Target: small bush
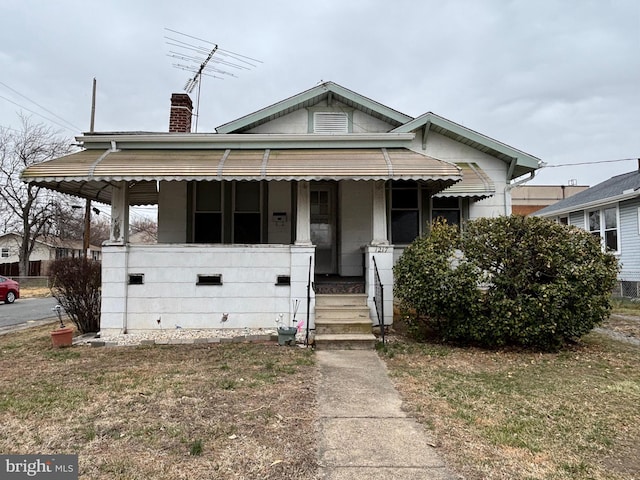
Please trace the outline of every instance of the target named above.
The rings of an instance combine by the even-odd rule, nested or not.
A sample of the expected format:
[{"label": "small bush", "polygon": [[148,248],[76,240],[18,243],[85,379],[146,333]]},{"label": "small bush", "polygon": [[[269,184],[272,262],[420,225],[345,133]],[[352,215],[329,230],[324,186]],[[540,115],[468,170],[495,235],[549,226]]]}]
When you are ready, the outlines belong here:
[{"label": "small bush", "polygon": [[54,261],[51,266],[50,271],[52,295],[56,298],[81,333],[96,332],[100,330],[100,310],[101,296],[100,292],[101,280],[101,266],[99,262],[83,258],[63,258]]},{"label": "small bush", "polygon": [[[405,252],[394,269],[396,277],[396,295],[405,307],[424,317],[421,321],[433,323],[438,334],[444,338],[492,347],[511,345],[548,350],[555,350],[587,333],[606,318],[610,311],[611,292],[619,269],[615,257],[602,251],[599,239],[581,229],[561,225],[536,217],[511,216],[479,219],[468,223],[462,236],[452,227],[435,224],[429,237],[416,240]],[[483,294],[478,287],[482,284],[487,287]]]}]

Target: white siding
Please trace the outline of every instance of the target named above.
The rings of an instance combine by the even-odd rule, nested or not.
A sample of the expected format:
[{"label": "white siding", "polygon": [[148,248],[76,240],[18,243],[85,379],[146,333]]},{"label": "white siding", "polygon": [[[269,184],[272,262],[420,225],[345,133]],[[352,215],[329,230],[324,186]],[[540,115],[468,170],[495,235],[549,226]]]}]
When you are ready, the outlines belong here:
[{"label": "white siding", "polygon": [[395,127],[381,120],[366,114],[356,109],[353,113],[353,133],[384,133],[389,131]]},{"label": "white siding", "polygon": [[640,235],[639,230],[640,200],[634,199],[620,204],[619,208],[620,230],[620,261],[622,265],[622,269],[619,276],[621,280],[630,281],[640,281]]},{"label": "white siding", "polygon": [[340,215],[341,233],[339,253],[339,262],[340,274],[344,276],[363,276],[363,246],[371,243],[372,237],[372,187],[371,182],[345,181],[340,183],[340,198],[339,203],[341,207]]},{"label": "white siding", "polygon": [[[282,313],[286,323],[292,315],[292,298],[300,300],[299,318],[306,318],[306,287],[309,271],[309,258],[313,256],[313,248],[306,247],[258,245],[254,246],[184,245],[105,246],[103,254],[103,285],[101,327],[103,331],[120,331],[126,326],[127,331],[182,327],[194,329],[229,328],[274,328],[276,318]],[[197,285],[199,275],[222,275],[222,285]],[[127,285],[130,274],[144,274],[144,283],[140,285]],[[291,276],[291,285],[275,285],[278,275]],[[222,322],[224,313],[228,314],[227,320]]]},{"label": "white siding", "polygon": [[187,182],[167,181],[160,181],[158,212],[158,243],[184,243],[187,239]]},{"label": "white siding", "polygon": [[[269,192],[268,205],[268,243],[273,244],[291,244],[291,232],[293,221],[291,207],[291,183],[287,182],[269,182],[268,187]],[[279,216],[276,218],[273,213],[285,213],[286,217],[283,219]]]},{"label": "white siding", "polygon": [[585,226],[584,211],[579,211],[575,212],[571,212],[569,215],[569,224],[572,225],[576,226],[580,228],[585,229]]},{"label": "white siding", "polygon": [[248,133],[263,134],[304,134],[308,133],[308,111],[305,109],[300,109],[288,114],[270,121],[270,122],[260,125],[248,131]]},{"label": "white siding", "polygon": [[[493,181],[497,192],[492,197],[476,202],[471,202],[469,208],[469,219],[474,219],[482,217],[493,217],[505,214],[505,190],[507,185],[506,178],[508,170],[507,163],[454,140],[434,132],[429,132],[427,142],[426,149],[422,151],[422,135],[418,132],[412,146],[416,150],[438,159],[454,163],[461,162],[475,162]],[[508,213],[511,213],[509,200]]]}]

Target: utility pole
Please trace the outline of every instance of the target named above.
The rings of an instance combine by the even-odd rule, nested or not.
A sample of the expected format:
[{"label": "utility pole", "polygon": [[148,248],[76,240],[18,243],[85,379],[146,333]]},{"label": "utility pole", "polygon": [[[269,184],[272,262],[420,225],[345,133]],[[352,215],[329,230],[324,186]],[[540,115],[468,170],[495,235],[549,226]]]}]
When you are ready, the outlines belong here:
[{"label": "utility pole", "polygon": [[[91,210],[91,200],[87,197],[85,207],[84,227],[83,244],[84,255],[86,259],[89,253],[90,245],[90,232]],[[96,89],[96,78],[93,78],[92,99],[91,113],[90,124],[90,133],[94,132],[95,118]]]}]

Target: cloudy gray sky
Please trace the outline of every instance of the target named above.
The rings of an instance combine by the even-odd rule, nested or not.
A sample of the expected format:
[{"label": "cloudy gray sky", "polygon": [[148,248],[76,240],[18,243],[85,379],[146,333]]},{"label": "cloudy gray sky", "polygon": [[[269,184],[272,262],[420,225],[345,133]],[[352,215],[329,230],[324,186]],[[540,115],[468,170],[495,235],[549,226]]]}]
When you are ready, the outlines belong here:
[{"label": "cloudy gray sky", "polygon": [[[203,76],[198,131],[203,132],[329,80],[414,117],[430,111],[536,156],[549,165],[539,172],[534,184],[565,184],[571,179],[588,186],[638,167],[635,160],[613,161],[640,157],[640,1],[628,0],[322,0],[167,1],[163,0],[0,0],[0,127],[18,128],[18,111],[31,115],[34,121],[51,124],[69,138],[89,128],[92,78],[97,78],[96,131],[132,130],[167,131],[170,93],[181,91],[190,73],[173,67],[166,36],[178,38],[165,27],[219,44],[219,48],[261,60],[248,70],[220,66],[238,77],[221,80]],[[209,47],[205,42],[181,37],[195,45]],[[583,163],[568,168],[554,166]]]}]

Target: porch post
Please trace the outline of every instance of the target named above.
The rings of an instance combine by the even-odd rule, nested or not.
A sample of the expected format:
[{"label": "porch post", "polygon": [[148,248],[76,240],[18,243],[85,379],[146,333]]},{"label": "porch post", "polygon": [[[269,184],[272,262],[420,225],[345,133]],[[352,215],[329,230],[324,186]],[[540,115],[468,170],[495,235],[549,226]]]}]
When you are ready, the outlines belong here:
[{"label": "porch post", "polygon": [[387,219],[386,202],[385,181],[381,180],[372,182],[372,193],[373,217],[372,221],[373,227],[371,245],[388,245],[389,243],[387,231]]},{"label": "porch post", "polygon": [[297,207],[296,230],[296,236],[295,245],[299,245],[308,246],[312,245],[310,231],[310,186],[308,181],[299,181],[297,185]]},{"label": "porch post", "polygon": [[123,245],[128,242],[129,228],[129,184],[125,181],[116,182],[112,188],[111,218],[110,237],[109,243]]}]

